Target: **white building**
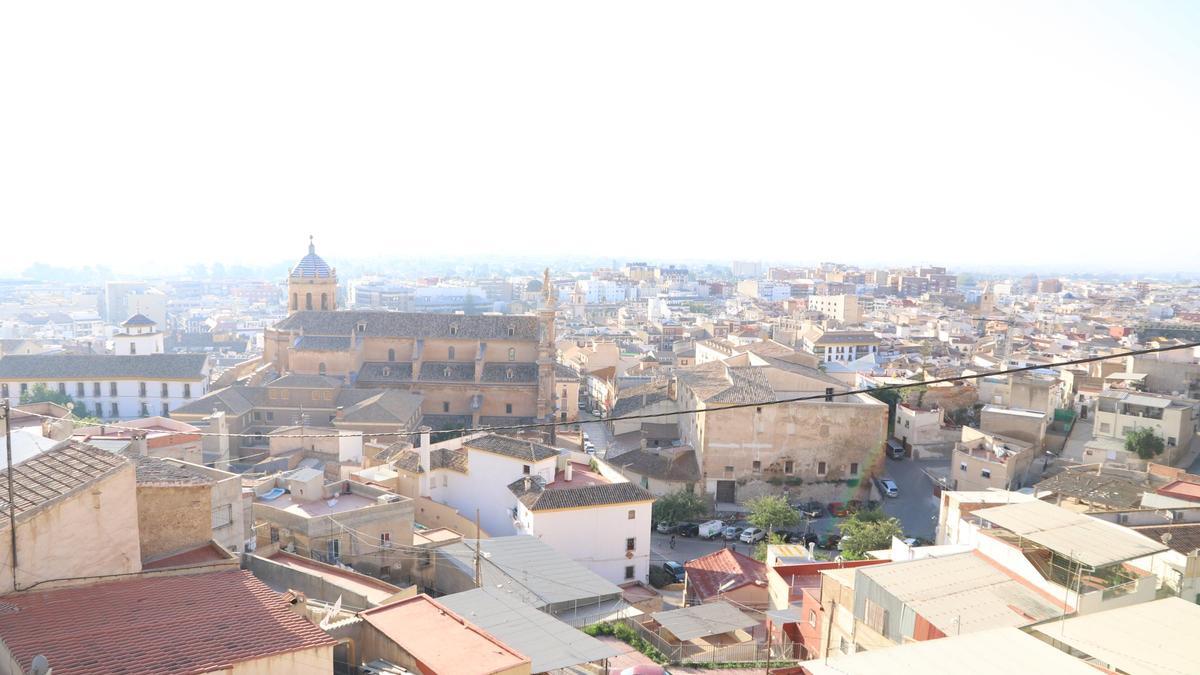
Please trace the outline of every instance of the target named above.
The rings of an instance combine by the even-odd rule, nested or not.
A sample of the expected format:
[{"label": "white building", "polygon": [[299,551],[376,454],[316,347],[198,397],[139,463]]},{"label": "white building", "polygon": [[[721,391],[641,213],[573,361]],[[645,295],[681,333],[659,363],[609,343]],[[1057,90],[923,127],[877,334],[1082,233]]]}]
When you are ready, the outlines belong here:
[{"label": "white building", "polygon": [[206,354],[151,354],[141,355],[118,354],[114,355],[10,355],[0,358],[0,397],[6,398],[13,404],[19,403],[22,395],[31,392],[40,384],[53,391],[70,396],[82,409],[74,410],[77,416],[93,416],[107,420],[124,420],[155,415],[168,416],[170,411],[206,394],[210,365]]},{"label": "white building", "polygon": [[116,355],[135,355],[158,354],[164,353],[164,340],[163,333],[157,330],[156,323],[144,315],[140,314],[135,314],[121,324],[122,332],[113,335],[113,350]]}]

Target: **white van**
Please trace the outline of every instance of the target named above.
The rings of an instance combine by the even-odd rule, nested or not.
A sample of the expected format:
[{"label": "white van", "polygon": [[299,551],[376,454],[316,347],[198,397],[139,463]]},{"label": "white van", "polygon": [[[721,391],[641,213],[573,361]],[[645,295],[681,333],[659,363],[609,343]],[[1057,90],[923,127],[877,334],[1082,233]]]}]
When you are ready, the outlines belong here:
[{"label": "white van", "polygon": [[706,539],[713,539],[720,535],[725,525],[721,520],[711,520],[699,525],[698,532],[698,537]]}]

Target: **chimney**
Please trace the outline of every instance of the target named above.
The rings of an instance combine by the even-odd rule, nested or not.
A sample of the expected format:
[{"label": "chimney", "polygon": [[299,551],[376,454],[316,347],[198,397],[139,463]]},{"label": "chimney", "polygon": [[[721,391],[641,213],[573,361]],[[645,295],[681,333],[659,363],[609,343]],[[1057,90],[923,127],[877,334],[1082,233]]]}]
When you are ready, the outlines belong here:
[{"label": "chimney", "polygon": [[525,492],[531,491],[532,487],[532,480],[530,476],[525,476],[523,484]]},{"label": "chimney", "polygon": [[418,428],[420,443],[420,447],[426,447],[430,445],[431,441],[431,427],[427,426],[422,426]]},{"label": "chimney", "polygon": [[569,483],[573,477],[573,463],[568,460],[564,473],[564,480]]},{"label": "chimney", "polygon": [[422,473],[418,478],[419,492],[421,496],[429,496],[429,482],[433,479],[430,475],[431,467],[430,452],[431,454],[430,441],[430,436],[431,428],[427,426],[423,426],[418,429],[420,433],[420,445],[416,448],[419,459],[419,467]]},{"label": "chimney", "polygon": [[145,432],[135,432],[132,437],[131,445],[129,449],[131,453],[137,456],[147,456],[148,451],[147,438]]},{"label": "chimney", "polygon": [[344,410],[343,406],[337,406],[335,413],[335,420],[339,421],[344,419]]}]

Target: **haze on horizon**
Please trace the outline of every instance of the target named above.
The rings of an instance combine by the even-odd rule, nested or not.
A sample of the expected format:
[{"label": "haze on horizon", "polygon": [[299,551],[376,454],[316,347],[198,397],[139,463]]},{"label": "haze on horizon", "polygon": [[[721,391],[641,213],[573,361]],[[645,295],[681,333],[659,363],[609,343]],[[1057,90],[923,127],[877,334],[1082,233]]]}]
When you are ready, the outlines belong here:
[{"label": "haze on horizon", "polygon": [[1158,273],[1195,270],[1200,102],[1200,8],[1168,2],[840,4],[674,2],[585,4],[549,2],[424,4],[128,3],[7,4],[0,12],[0,86],[10,103],[0,107],[0,277],[16,276],[33,263],[164,271],[200,262],[263,265],[298,259],[311,233],[327,260],[501,256],[681,260],[839,261],[866,264],[935,263],[957,270],[1013,267]]}]

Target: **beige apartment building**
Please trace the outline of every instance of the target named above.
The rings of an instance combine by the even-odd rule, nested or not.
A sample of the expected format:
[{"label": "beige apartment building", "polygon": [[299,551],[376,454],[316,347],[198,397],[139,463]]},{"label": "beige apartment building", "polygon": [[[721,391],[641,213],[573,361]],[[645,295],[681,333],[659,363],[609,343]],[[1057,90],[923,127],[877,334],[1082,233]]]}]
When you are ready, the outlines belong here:
[{"label": "beige apartment building", "polygon": [[807,298],[808,309],[822,314],[827,318],[843,324],[856,324],[861,322],[862,318],[857,295],[839,294],[837,295],[812,295]]},{"label": "beige apartment building", "polygon": [[1034,461],[1040,453],[1033,444],[963,426],[961,441],[957,443],[951,457],[951,484],[956,491],[982,491],[990,489],[1018,490],[1036,477],[1031,475]]},{"label": "beige apartment building", "polygon": [[1164,456],[1155,461],[1171,465],[1189,451],[1197,432],[1199,401],[1156,394],[1110,390],[1101,393],[1098,399],[1093,425],[1093,434],[1096,439],[1108,438],[1122,443],[1126,433],[1135,429],[1150,428],[1163,438],[1165,447]]}]

